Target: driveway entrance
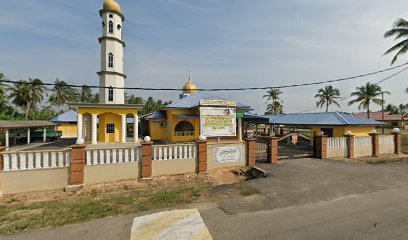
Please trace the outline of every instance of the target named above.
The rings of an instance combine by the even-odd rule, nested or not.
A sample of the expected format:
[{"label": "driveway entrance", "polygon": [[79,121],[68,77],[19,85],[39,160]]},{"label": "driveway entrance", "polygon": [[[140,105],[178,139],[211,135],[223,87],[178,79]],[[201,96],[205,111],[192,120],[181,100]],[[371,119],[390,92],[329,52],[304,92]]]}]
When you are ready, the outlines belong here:
[{"label": "driveway entrance", "polygon": [[310,157],[314,157],[313,144],[313,138],[312,138],[300,133],[290,133],[280,137],[278,140],[278,159],[290,159]]}]

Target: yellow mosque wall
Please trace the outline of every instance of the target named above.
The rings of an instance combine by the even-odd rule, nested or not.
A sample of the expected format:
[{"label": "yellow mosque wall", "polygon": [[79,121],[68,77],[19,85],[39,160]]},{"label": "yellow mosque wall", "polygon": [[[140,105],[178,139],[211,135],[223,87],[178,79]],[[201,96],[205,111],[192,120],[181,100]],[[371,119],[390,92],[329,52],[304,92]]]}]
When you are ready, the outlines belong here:
[{"label": "yellow mosque wall", "polygon": [[[167,115],[167,119],[153,119],[149,120],[149,125],[150,125],[149,129],[150,137],[154,140],[165,140],[173,142],[186,142],[198,139],[200,134],[200,118],[179,118],[173,115],[179,115],[181,114],[190,115],[194,114],[199,116],[199,109],[172,109],[166,111]],[[177,124],[182,121],[187,121],[191,123],[194,127],[194,136],[175,136],[175,128]]]}]

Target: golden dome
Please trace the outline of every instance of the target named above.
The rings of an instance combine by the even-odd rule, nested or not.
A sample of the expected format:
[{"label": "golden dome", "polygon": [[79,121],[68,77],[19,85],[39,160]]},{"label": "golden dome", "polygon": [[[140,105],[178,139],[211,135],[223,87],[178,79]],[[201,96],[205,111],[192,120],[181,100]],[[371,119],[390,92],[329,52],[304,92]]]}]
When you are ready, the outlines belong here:
[{"label": "golden dome", "polygon": [[197,93],[198,89],[196,85],[192,82],[191,77],[190,77],[188,82],[183,86],[183,93],[186,94],[192,94]]},{"label": "golden dome", "polygon": [[106,10],[113,10],[118,12],[121,13],[121,8],[119,4],[113,0],[105,0],[105,1],[103,5],[103,9]]}]

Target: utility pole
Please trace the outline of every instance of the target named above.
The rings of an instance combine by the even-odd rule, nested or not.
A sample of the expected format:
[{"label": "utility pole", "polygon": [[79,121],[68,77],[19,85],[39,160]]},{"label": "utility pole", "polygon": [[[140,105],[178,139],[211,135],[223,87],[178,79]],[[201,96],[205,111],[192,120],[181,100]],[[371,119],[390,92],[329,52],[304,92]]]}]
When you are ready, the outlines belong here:
[{"label": "utility pole", "polygon": [[[382,122],[384,122],[384,92],[381,92],[382,98]],[[382,134],[386,133],[385,132],[383,124],[382,127]]]}]

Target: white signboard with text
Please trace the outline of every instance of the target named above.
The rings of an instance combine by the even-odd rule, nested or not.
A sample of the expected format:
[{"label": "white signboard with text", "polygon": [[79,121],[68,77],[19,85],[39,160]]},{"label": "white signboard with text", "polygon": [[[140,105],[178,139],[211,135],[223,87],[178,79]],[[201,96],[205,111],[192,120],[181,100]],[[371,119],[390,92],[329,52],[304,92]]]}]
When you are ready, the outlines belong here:
[{"label": "white signboard with text", "polygon": [[236,136],[236,129],[237,125],[236,120],[236,108],[208,107],[201,107],[200,110],[200,130],[201,135],[208,137]]},{"label": "white signboard with text", "polygon": [[242,160],[242,150],[243,152],[242,146],[229,146],[227,147],[215,147],[214,150],[215,156],[214,158],[215,162],[222,163],[227,163],[238,162]]}]

